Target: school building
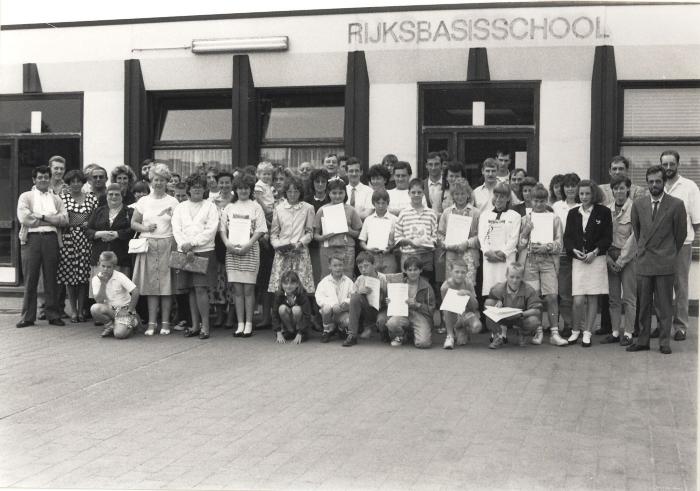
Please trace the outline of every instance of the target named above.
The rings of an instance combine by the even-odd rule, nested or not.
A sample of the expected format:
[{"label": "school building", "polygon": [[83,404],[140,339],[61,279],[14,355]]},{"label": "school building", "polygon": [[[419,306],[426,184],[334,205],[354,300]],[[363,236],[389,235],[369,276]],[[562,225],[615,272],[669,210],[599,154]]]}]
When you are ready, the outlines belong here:
[{"label": "school building", "polygon": [[167,162],[183,176],[201,162],[216,162],[223,166],[241,166],[267,159],[295,166],[306,159],[317,163],[330,151],[357,156],[368,167],[390,152],[411,163],[419,176],[427,152],[445,150],[468,166],[472,185],[480,185],[480,163],[499,149],[510,151],[514,164],[547,183],[554,174],[572,172],[606,183],[609,157],[621,153],[631,158],[633,181],[643,182],[644,170],[668,147],[681,154],[681,173],[700,183],[700,5],[687,3],[565,2],[527,2],[255,13],[0,26],[0,284],[16,285],[21,282],[15,206],[18,195],[31,187],[31,169],[57,153],[67,158],[69,170],[97,162],[108,170],[125,163],[136,168],[147,157]]}]

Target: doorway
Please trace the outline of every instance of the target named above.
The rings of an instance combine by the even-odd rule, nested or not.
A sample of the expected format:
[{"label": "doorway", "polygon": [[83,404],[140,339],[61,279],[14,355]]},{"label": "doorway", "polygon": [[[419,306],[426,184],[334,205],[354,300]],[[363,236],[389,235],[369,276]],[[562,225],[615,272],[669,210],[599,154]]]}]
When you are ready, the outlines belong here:
[{"label": "doorway", "polygon": [[16,213],[16,205],[20,194],[32,188],[32,170],[37,166],[47,164],[50,157],[54,155],[62,155],[66,160],[66,170],[82,168],[81,141],[80,136],[58,137],[43,135],[32,136],[25,135],[12,137],[0,137],[0,285],[15,286],[22,283],[20,248],[18,234],[20,229]]}]

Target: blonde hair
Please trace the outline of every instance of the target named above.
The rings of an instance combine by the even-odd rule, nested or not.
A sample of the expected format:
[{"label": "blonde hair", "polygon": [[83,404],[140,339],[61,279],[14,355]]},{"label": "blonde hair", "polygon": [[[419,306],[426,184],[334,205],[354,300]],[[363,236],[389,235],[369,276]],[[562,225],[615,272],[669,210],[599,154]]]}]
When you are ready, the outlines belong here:
[{"label": "blonde hair", "polygon": [[274,167],[272,163],[267,161],[263,161],[258,164],[257,169],[256,176],[259,178],[260,173],[264,171],[268,171],[272,172],[274,171]]},{"label": "blonde hair", "polygon": [[161,163],[157,163],[152,165],[149,169],[149,180],[153,180],[157,176],[169,181],[171,177],[171,173],[169,167],[165,164]]},{"label": "blonde hair", "polygon": [[524,275],[524,272],[525,268],[523,264],[516,262],[512,262],[508,264],[507,268],[507,272],[506,274],[512,270],[512,271],[516,271],[520,273],[522,275]]},{"label": "blonde hair", "polygon": [[112,265],[116,265],[118,263],[118,259],[116,254],[112,251],[104,251],[100,253],[99,257],[99,261],[102,262],[108,262],[112,264]]}]

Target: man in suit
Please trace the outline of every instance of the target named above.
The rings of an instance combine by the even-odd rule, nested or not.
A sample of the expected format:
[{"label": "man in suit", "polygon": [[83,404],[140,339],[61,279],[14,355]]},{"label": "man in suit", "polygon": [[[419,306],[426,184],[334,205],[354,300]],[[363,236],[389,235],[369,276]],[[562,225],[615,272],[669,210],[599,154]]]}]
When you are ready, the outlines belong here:
[{"label": "man in suit", "polygon": [[46,309],[46,317],[52,325],[63,326],[58,303],[58,286],[56,276],[59,259],[58,227],[68,225],[68,217],[62,200],[55,194],[49,190],[51,175],[49,166],[39,166],[32,171],[34,188],[20,195],[17,206],[17,216],[26,234],[26,244],[22,246],[22,262],[25,278],[25,288],[21,319],[15,326],[22,329],[35,323],[37,312],[37,289],[40,273],[43,273]]},{"label": "man in suit", "polygon": [[429,152],[425,165],[428,177],[423,180],[424,193],[429,208],[439,214],[442,212],[442,162],[440,152]]},{"label": "man in suit", "polygon": [[686,235],[686,211],[682,201],[665,193],[664,186],[667,178],[663,168],[659,164],[646,169],[646,179],[650,196],[637,199],[634,203],[631,212],[631,221],[638,247],[637,266],[637,284],[641,329],[636,343],[625,349],[630,352],[649,350],[652,306],[656,306],[659,328],[659,351],[664,354],[671,354],[670,338],[673,309],[673,292],[676,258],[683,245]]}]

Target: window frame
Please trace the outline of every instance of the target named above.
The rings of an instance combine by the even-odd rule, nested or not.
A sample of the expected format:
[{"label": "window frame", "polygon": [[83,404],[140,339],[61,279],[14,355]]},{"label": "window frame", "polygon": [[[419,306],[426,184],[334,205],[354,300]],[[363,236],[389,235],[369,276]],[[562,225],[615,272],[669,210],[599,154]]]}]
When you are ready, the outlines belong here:
[{"label": "window frame", "polygon": [[[68,99],[80,101],[80,125],[81,131],[77,132],[57,132],[35,133],[4,133],[0,132],[0,136],[7,137],[28,137],[32,138],[65,137],[79,137],[82,139],[84,131],[84,92],[78,91],[72,92],[29,93],[0,94],[0,100],[7,101],[38,100],[63,100]],[[81,154],[82,152],[82,141],[81,142]]]},{"label": "window frame", "polygon": [[[442,82],[418,82],[418,102],[417,149],[418,161],[416,167],[419,177],[425,178],[425,171],[423,163],[427,155],[424,136],[434,134],[451,134],[450,144],[456,152],[460,138],[466,134],[471,139],[481,136],[493,138],[497,134],[503,134],[504,138],[510,137],[519,138],[526,134],[530,136],[532,143],[532,148],[528,150],[528,163],[527,167],[528,175],[539,177],[539,139],[540,117],[540,100],[541,80],[510,80],[508,81],[464,81]],[[478,89],[482,88],[529,89],[533,90],[533,125],[494,125],[474,126],[470,125],[444,126],[424,125],[425,115],[425,94],[427,90],[453,89],[456,88],[471,88]],[[457,157],[452,151],[452,159]]]}]

